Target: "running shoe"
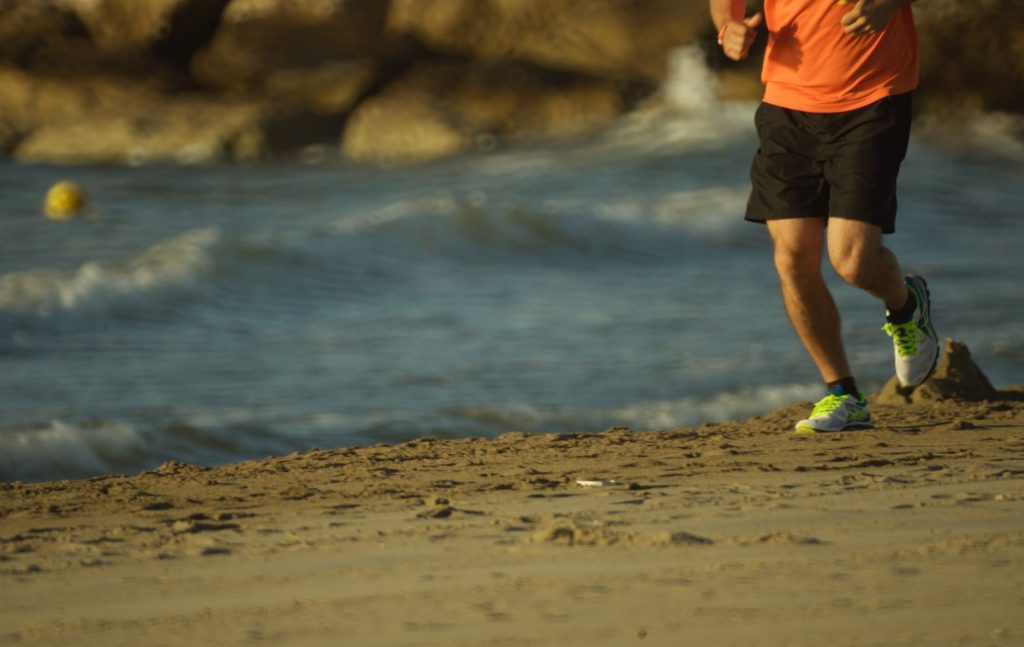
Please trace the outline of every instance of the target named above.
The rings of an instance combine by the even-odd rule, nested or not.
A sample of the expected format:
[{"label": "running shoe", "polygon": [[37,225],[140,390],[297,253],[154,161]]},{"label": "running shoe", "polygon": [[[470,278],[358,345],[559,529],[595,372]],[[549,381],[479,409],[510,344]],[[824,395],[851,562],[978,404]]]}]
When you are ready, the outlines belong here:
[{"label": "running shoe", "polygon": [[910,321],[902,324],[886,323],[882,329],[893,339],[895,356],[895,371],[900,384],[905,388],[915,387],[928,379],[934,370],[939,356],[938,338],[931,322],[929,290],[923,277],[908,274],[905,280],[909,290],[916,300],[917,306]]},{"label": "running shoe", "polygon": [[874,426],[868,411],[867,401],[862,393],[857,395],[829,393],[815,405],[809,418],[798,422],[795,427],[797,433],[835,432],[849,430],[870,428]]}]

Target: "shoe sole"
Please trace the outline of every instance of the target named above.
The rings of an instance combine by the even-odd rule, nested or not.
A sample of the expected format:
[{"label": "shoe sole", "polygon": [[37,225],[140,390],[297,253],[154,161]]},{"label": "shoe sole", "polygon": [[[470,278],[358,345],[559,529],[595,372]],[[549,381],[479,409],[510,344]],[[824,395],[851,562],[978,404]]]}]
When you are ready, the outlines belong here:
[{"label": "shoe sole", "polygon": [[800,424],[796,426],[794,434],[802,435],[806,435],[822,433],[839,433],[849,431],[855,431],[874,428],[874,422],[869,420],[850,423],[840,429],[834,430],[822,430],[816,429],[808,424]]},{"label": "shoe sole", "polygon": [[906,383],[900,382],[901,387],[907,389],[912,389],[922,384],[928,380],[935,371],[941,352],[939,347],[938,338],[933,327],[930,306],[930,290],[925,279],[921,276],[914,274],[908,276],[911,282],[918,281],[924,292],[923,296],[926,318],[928,326],[926,330],[929,334],[929,337],[936,343],[936,352],[931,367],[922,379],[915,383]]}]

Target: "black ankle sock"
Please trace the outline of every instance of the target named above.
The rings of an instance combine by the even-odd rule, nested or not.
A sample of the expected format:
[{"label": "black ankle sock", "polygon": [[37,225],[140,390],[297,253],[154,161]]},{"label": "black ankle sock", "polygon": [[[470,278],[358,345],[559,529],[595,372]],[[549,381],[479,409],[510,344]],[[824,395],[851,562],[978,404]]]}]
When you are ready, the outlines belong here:
[{"label": "black ankle sock", "polygon": [[895,311],[887,311],[886,317],[888,322],[896,324],[908,323],[912,319],[917,306],[917,299],[913,291],[908,288],[908,296],[904,305]]},{"label": "black ankle sock", "polygon": [[836,381],[827,383],[827,393],[834,395],[851,395],[859,399],[859,391],[853,377],[847,377]]}]

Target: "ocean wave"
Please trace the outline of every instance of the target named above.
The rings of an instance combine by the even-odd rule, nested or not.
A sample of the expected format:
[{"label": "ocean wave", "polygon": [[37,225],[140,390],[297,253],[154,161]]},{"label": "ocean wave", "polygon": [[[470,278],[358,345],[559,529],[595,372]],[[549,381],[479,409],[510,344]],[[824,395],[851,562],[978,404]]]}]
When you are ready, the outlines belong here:
[{"label": "ocean wave", "polygon": [[486,252],[503,251],[524,255],[552,252],[600,255],[603,261],[614,258],[616,252],[642,251],[646,254],[662,249],[675,255],[688,240],[714,241],[732,239],[743,222],[738,216],[745,206],[746,192],[731,186],[712,186],[657,195],[623,191],[613,198],[602,200],[554,197],[522,200],[494,191],[474,190],[463,193],[436,194],[401,201],[361,214],[348,216],[308,232],[310,239],[323,246],[323,236],[360,238],[360,246],[381,240],[392,247],[390,253],[400,254],[409,251],[438,254],[477,250]]},{"label": "ocean wave", "polygon": [[76,422],[54,419],[47,422],[0,429],[0,481],[34,481],[83,478],[114,473],[136,473],[172,459],[207,465],[290,451],[298,440],[288,441],[246,415],[235,419],[223,419],[215,426],[201,426],[188,421],[171,421],[158,424],[101,419]]},{"label": "ocean wave", "polygon": [[637,430],[651,430],[687,427],[713,422],[741,419],[760,414],[801,401],[809,401],[818,395],[821,387],[816,384],[786,384],[788,385],[755,387],[723,392],[705,397],[690,397],[667,401],[645,401],[614,408],[585,410],[527,405],[476,405],[453,408],[445,411],[445,417],[455,421],[458,426],[476,426],[475,432],[490,436],[509,431],[544,432],[597,431],[612,426],[628,426]]},{"label": "ocean wave", "polygon": [[115,421],[97,421],[78,425],[55,420],[43,424],[0,431],[0,481],[78,478],[115,472],[137,465],[147,453],[147,441],[143,434],[128,424]]},{"label": "ocean wave", "polygon": [[[730,238],[741,220],[729,216],[742,210],[743,192],[721,185],[652,196],[640,190],[619,192],[607,199],[511,195],[501,188],[473,188],[462,191],[434,192],[298,226],[268,223],[262,228],[230,235],[216,227],[192,229],[154,244],[122,262],[88,261],[71,270],[35,269],[0,275],[0,317],[42,319],[118,316],[160,307],[230,281],[253,279],[249,271],[274,273],[267,286],[295,279],[300,273],[323,274],[335,281],[372,290],[381,286],[364,284],[368,271],[406,267],[409,255],[487,262],[500,258],[599,258],[603,264],[618,257],[673,257],[693,236],[703,240]],[[343,281],[349,272],[357,274],[360,281]],[[390,275],[387,271],[373,275],[381,278]]]},{"label": "ocean wave", "polygon": [[752,101],[726,101],[721,99],[717,79],[704,63],[704,54],[698,46],[676,49],[669,57],[668,74],[655,100],[648,106],[627,114],[586,148],[586,154],[613,159],[638,155],[645,156],[722,148],[741,138],[753,140],[753,116],[757,103]]},{"label": "ocean wave", "polygon": [[606,197],[582,198],[553,195],[513,195],[501,186],[429,193],[338,216],[304,220],[303,224],[270,222],[251,230],[226,232],[217,227],[191,229],[155,244],[122,261],[88,261],[71,270],[35,269],[0,275],[0,317],[7,327],[35,326],[41,319],[49,325],[99,318],[130,319],[177,308],[183,299],[204,299],[204,295],[242,289],[256,281],[270,289],[323,284],[370,293],[387,289],[387,279],[407,271],[409,257],[453,259],[474,264],[533,262],[601,262],[673,259],[691,242],[730,240],[736,236],[744,193],[731,186],[710,186],[653,195],[640,189],[616,191]]},{"label": "ocean wave", "polygon": [[705,397],[690,397],[669,401],[638,402],[620,407],[583,409],[527,405],[470,405],[450,407],[430,413],[395,410],[370,414],[324,413],[280,418],[271,428],[259,422],[252,411],[196,412],[177,419],[164,419],[158,424],[99,419],[77,423],[55,419],[45,423],[0,429],[0,481],[31,481],[80,478],[112,473],[136,473],[172,459],[208,465],[306,449],[312,445],[341,446],[362,443],[398,442],[425,436],[456,438],[477,435],[492,437],[511,430],[541,433],[596,432],[611,426],[626,425],[639,431],[697,426],[709,422],[746,418],[814,397],[821,386],[814,384],[791,384],[729,391]]},{"label": "ocean wave", "polygon": [[744,212],[747,198],[746,191],[735,187],[721,186],[684,191],[679,191],[652,197],[626,198],[601,204],[594,208],[594,215],[602,219],[624,222],[643,222],[664,230],[674,230],[688,235],[710,240],[729,238],[742,226],[743,221],[738,215]]},{"label": "ocean wave", "polygon": [[154,245],[135,257],[119,264],[102,264],[90,261],[72,271],[37,270],[14,273],[0,276],[0,310],[18,314],[46,317],[59,313],[93,311],[149,298],[155,293],[164,294],[191,286],[210,273],[216,262],[217,249],[222,239],[221,231],[213,227],[189,231]]},{"label": "ocean wave", "polygon": [[707,398],[691,397],[669,402],[642,402],[617,409],[610,414],[628,426],[644,429],[663,429],[745,418],[761,414],[798,402],[811,400],[820,395],[821,386],[817,384],[789,384],[785,385],[748,388],[721,393]]}]

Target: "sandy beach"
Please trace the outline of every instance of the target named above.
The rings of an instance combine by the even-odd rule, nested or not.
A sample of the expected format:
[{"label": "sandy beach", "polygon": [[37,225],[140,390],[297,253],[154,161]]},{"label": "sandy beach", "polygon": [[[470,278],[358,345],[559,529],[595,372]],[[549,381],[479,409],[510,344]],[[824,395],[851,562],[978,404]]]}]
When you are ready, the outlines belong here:
[{"label": "sandy beach", "polygon": [[903,400],[885,391],[875,397],[876,429],[854,433],[794,435],[791,422],[807,412],[803,403],[750,419],[686,429],[640,432],[617,428],[591,434],[549,435],[509,433],[493,439],[419,440],[398,445],[319,450],[213,468],[171,462],[139,475],[32,484],[0,483],[0,645],[617,645],[621,644],[766,645],[1020,645],[1024,634],[1024,385],[977,395],[978,378],[947,357],[927,389]]}]

